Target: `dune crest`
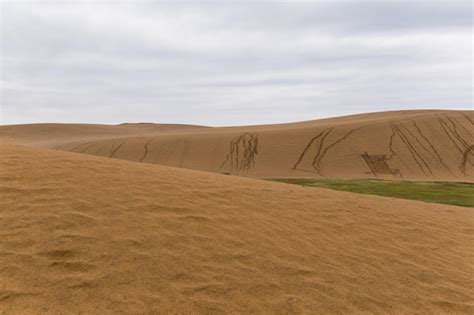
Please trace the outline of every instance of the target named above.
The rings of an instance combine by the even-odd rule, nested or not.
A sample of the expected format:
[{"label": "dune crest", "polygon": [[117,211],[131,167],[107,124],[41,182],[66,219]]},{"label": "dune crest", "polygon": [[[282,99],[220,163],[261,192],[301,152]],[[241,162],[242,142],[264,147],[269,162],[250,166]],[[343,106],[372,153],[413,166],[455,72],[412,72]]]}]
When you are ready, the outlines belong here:
[{"label": "dune crest", "polygon": [[127,123],[116,125],[82,124],[40,123],[38,124],[32,124],[10,125],[0,126],[0,142],[23,144],[31,146],[48,148],[57,146],[61,144],[76,142],[94,141],[119,137],[141,136],[150,135],[165,134],[171,132],[180,132],[184,130],[193,130],[207,127],[201,126],[173,124],[135,123]]}]

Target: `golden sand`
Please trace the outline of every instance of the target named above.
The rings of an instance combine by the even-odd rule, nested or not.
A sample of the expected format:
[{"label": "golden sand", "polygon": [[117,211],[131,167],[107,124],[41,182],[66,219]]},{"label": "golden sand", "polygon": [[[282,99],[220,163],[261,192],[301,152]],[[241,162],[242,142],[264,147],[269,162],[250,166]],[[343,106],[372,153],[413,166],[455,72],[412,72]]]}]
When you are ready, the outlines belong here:
[{"label": "golden sand", "polygon": [[[240,313],[247,314],[328,313],[431,314],[474,313],[474,259],[473,255],[474,215],[472,209],[309,188],[251,179],[44,149],[35,149],[4,143],[0,149],[0,314],[57,313],[99,314],[136,313]],[[264,165],[265,147],[263,143],[257,163]],[[274,152],[286,152],[282,146]]]},{"label": "golden sand", "polygon": [[91,125],[40,125],[6,126],[0,127],[0,139],[8,139],[13,142],[126,160],[251,177],[266,178],[288,177],[293,178],[370,178],[474,182],[474,111],[442,111],[417,111],[385,112],[350,116],[288,124],[240,127],[206,128],[196,126],[140,124],[109,126]]}]

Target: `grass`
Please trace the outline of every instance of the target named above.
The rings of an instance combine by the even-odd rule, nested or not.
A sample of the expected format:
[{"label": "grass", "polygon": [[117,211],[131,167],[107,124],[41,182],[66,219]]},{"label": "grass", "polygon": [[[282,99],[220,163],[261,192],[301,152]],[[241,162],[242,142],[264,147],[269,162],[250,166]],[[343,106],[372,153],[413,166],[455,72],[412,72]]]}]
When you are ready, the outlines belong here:
[{"label": "grass", "polygon": [[415,200],[433,203],[437,203],[455,205],[469,207],[474,207],[474,184],[469,183],[449,182],[430,182],[408,181],[391,181],[371,179],[350,180],[332,179],[271,179],[275,181],[312,187],[321,187],[350,192],[376,195]]}]

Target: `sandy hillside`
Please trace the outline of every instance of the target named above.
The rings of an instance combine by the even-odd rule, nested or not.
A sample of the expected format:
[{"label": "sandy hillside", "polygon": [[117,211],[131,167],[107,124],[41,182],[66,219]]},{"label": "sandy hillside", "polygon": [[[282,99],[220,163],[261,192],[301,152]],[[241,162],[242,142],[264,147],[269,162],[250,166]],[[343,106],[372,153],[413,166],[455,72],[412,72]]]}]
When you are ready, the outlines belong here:
[{"label": "sandy hillside", "polygon": [[252,177],[291,177],[295,178],[310,177],[404,179],[462,181],[474,181],[474,111],[403,111],[366,114],[289,124],[223,128],[204,128],[149,136],[125,137],[116,137],[95,141],[72,141],[68,144],[58,144],[54,147],[63,150],[141,162],[223,173],[229,173]]},{"label": "sandy hillside", "polygon": [[0,142],[7,143],[17,143],[40,147],[53,147],[61,144],[82,141],[90,141],[104,139],[108,139],[116,137],[137,136],[164,134],[171,132],[176,133],[187,130],[194,130],[205,127],[190,125],[168,124],[138,123],[126,123],[118,125],[78,124],[43,123],[41,124],[5,125],[0,127]]},{"label": "sandy hillside", "polygon": [[281,177],[302,178],[307,177],[408,179],[438,181],[463,181],[474,182],[474,111],[444,111],[424,110],[420,111],[401,111],[364,114],[287,124],[238,127],[210,128],[187,125],[128,124],[112,126],[97,125],[45,124],[0,126],[0,141],[17,143],[140,162],[261,178],[276,178]]},{"label": "sandy hillside", "polygon": [[[0,147],[0,308],[1,314],[56,313],[116,314],[120,312],[135,313],[213,313],[230,312],[267,314],[304,313],[336,313],[431,314],[474,313],[474,259],[473,255],[474,215],[471,209],[309,188],[231,176],[109,159],[54,150],[37,149],[5,144]],[[421,130],[428,130],[428,117],[416,120]],[[262,144],[269,137],[259,134]],[[331,132],[326,138],[332,144]],[[450,118],[463,119],[453,114]]]}]

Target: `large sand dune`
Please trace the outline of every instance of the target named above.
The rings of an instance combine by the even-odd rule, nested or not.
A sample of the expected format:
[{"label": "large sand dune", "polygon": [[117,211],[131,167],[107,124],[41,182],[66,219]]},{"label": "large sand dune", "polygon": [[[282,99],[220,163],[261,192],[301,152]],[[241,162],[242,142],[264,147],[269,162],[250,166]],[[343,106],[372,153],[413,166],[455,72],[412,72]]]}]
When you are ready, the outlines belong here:
[{"label": "large sand dune", "polygon": [[82,141],[90,141],[120,137],[165,134],[170,132],[177,133],[186,130],[193,130],[205,127],[192,125],[166,124],[140,123],[126,123],[117,125],[78,124],[40,123],[42,124],[33,124],[11,125],[0,126],[0,141],[6,143],[10,142],[24,144],[39,147],[50,147],[57,146],[61,144]]},{"label": "large sand dune", "polygon": [[[290,313],[370,313],[399,314],[474,313],[473,213],[471,209],[308,188],[238,177],[138,163],[51,150],[35,149],[3,143],[0,152],[0,313],[97,313],[219,313],[224,312],[285,314]],[[362,129],[357,123],[333,127],[321,126],[298,131],[309,149],[318,142],[325,149],[341,138],[340,159],[354,150],[350,140],[355,141],[357,133],[381,132],[380,124],[375,121]],[[399,156],[404,149],[401,138],[409,136],[415,122],[433,145],[439,128],[431,128],[431,115],[397,122],[382,135],[372,134],[374,141],[394,133],[393,148]],[[281,163],[278,153],[285,154],[293,149],[290,138],[270,138],[271,130],[258,132],[258,157],[250,170],[265,175],[266,154],[280,140],[281,145],[274,148],[276,164]],[[211,134],[205,134],[200,138],[191,138],[189,152],[195,152],[198,143],[216,143]],[[336,155],[328,149],[321,169],[329,175]],[[450,120],[463,121],[461,113],[439,117],[450,135]],[[131,152],[143,139],[128,140],[116,154]],[[449,150],[435,147],[449,167],[448,153],[458,156],[454,144]],[[367,154],[387,154],[388,147],[372,145]],[[256,136],[249,132],[243,138],[246,147],[256,145]],[[304,169],[313,167],[304,154],[298,167]],[[460,137],[470,125],[464,122],[455,126]],[[150,149],[148,158],[151,162],[154,156]],[[420,135],[419,141],[429,148]],[[400,169],[402,164],[389,165]]]},{"label": "large sand dune", "polygon": [[[400,111],[358,115],[288,124],[259,126],[216,128],[199,128],[194,127],[167,129],[165,133],[157,132],[156,128],[149,130],[140,129],[141,135],[132,134],[117,136],[118,126],[107,126],[109,133],[101,135],[102,139],[66,140],[53,135],[48,138],[47,146],[70,151],[133,161],[254,177],[292,177],[373,178],[460,181],[474,181],[474,111]],[[0,127],[0,136],[5,134],[4,127]],[[17,126],[7,126],[12,130],[18,130]],[[94,130],[94,137],[101,133]]]}]

